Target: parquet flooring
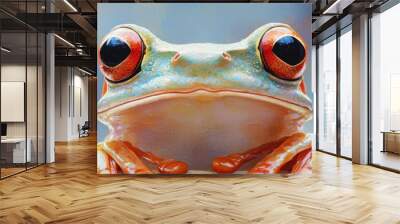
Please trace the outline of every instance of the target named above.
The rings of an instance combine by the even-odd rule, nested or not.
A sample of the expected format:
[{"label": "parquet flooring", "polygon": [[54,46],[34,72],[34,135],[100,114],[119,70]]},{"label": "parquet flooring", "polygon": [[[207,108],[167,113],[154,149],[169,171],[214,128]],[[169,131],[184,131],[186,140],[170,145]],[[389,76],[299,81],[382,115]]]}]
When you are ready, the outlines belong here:
[{"label": "parquet flooring", "polygon": [[94,138],[87,138],[81,141],[57,145],[57,163],[40,167],[7,179],[0,181],[0,223],[179,223],[329,223],[400,223],[400,175],[368,166],[351,165],[351,162],[318,152],[314,153],[312,174],[288,177],[276,176],[181,176],[165,177],[161,176],[143,177],[124,176],[104,177],[96,175],[96,146]]},{"label": "parquet flooring", "polygon": [[21,168],[23,167],[19,168],[20,167],[16,168],[12,167],[13,168],[3,168],[5,167],[1,168],[1,173],[2,177],[6,177],[12,175],[16,173],[21,172],[25,170],[25,167]]}]

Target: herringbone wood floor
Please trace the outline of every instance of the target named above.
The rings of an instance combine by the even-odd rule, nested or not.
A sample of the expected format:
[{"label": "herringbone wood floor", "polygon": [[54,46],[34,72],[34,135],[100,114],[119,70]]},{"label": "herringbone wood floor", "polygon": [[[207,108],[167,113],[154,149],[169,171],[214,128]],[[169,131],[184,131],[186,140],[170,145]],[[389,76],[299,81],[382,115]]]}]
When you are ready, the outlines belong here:
[{"label": "herringbone wood floor", "polygon": [[96,145],[93,137],[81,141],[57,146],[57,163],[40,167],[10,178],[0,181],[0,223],[172,223],[380,223],[400,223],[400,175],[366,166],[352,165],[349,161],[316,152],[313,159],[313,174],[306,176],[285,177],[277,176],[232,176],[142,177],[125,176],[103,177],[96,175]]}]

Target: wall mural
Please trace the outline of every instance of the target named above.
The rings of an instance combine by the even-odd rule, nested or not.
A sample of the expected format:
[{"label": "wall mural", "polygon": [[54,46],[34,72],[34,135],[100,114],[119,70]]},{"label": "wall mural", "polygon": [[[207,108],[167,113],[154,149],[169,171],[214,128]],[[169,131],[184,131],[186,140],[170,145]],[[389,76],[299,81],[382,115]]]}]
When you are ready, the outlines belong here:
[{"label": "wall mural", "polygon": [[[135,24],[121,24],[116,26],[99,40],[98,53],[98,66],[104,79],[101,84],[102,92],[98,102],[98,119],[106,128],[106,137],[98,139],[97,152],[97,173],[102,174],[134,174],[239,173],[261,174],[296,173],[310,169],[312,141],[311,135],[303,131],[303,125],[312,118],[312,102],[307,94],[306,76],[311,76],[306,72],[306,66],[309,59],[308,44],[295,28],[283,20],[262,25],[240,41],[232,43],[190,43],[176,44],[162,40],[145,27]],[[172,29],[179,29],[178,25]]]}]

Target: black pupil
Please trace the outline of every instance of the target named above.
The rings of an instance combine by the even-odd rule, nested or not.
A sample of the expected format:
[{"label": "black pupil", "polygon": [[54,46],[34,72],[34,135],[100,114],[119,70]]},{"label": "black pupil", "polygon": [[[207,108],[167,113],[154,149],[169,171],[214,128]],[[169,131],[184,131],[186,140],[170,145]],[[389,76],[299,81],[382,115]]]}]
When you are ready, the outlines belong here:
[{"label": "black pupil", "polygon": [[100,56],[102,61],[105,65],[109,67],[113,67],[119,64],[125,59],[127,58],[130,53],[131,50],[129,46],[123,41],[116,37],[111,37],[104,43],[100,50]]},{"label": "black pupil", "polygon": [[281,59],[285,62],[292,66],[296,65],[302,61],[304,59],[305,55],[305,50],[303,46],[299,40],[291,36],[287,36],[280,38],[274,45],[272,51]]}]

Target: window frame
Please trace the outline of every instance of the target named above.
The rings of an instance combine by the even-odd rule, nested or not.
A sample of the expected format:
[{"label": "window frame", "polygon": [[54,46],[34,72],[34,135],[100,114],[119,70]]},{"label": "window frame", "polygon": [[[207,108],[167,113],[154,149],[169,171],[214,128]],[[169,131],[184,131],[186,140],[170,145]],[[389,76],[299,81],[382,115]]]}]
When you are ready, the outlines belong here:
[{"label": "window frame", "polygon": [[[341,151],[341,116],[340,118],[341,109],[340,107],[341,101],[340,97],[341,93],[340,87],[341,77],[341,70],[340,59],[341,61],[340,48],[341,36],[348,32],[352,32],[352,22],[343,27],[337,30],[332,34],[320,40],[316,44],[316,77],[316,126],[316,151],[322,152],[327,154],[346,159],[347,160],[352,160],[352,158],[343,155]],[[320,134],[320,127],[319,122],[320,118],[319,115],[320,109],[319,105],[320,101],[319,96],[320,84],[319,80],[320,76],[319,71],[319,50],[321,43],[325,42],[327,41],[336,41],[336,58],[335,62],[336,64],[336,149],[335,153],[330,152],[320,148],[319,138]],[[332,38],[332,40],[328,39]],[[336,36],[333,38],[331,37]]]}]

